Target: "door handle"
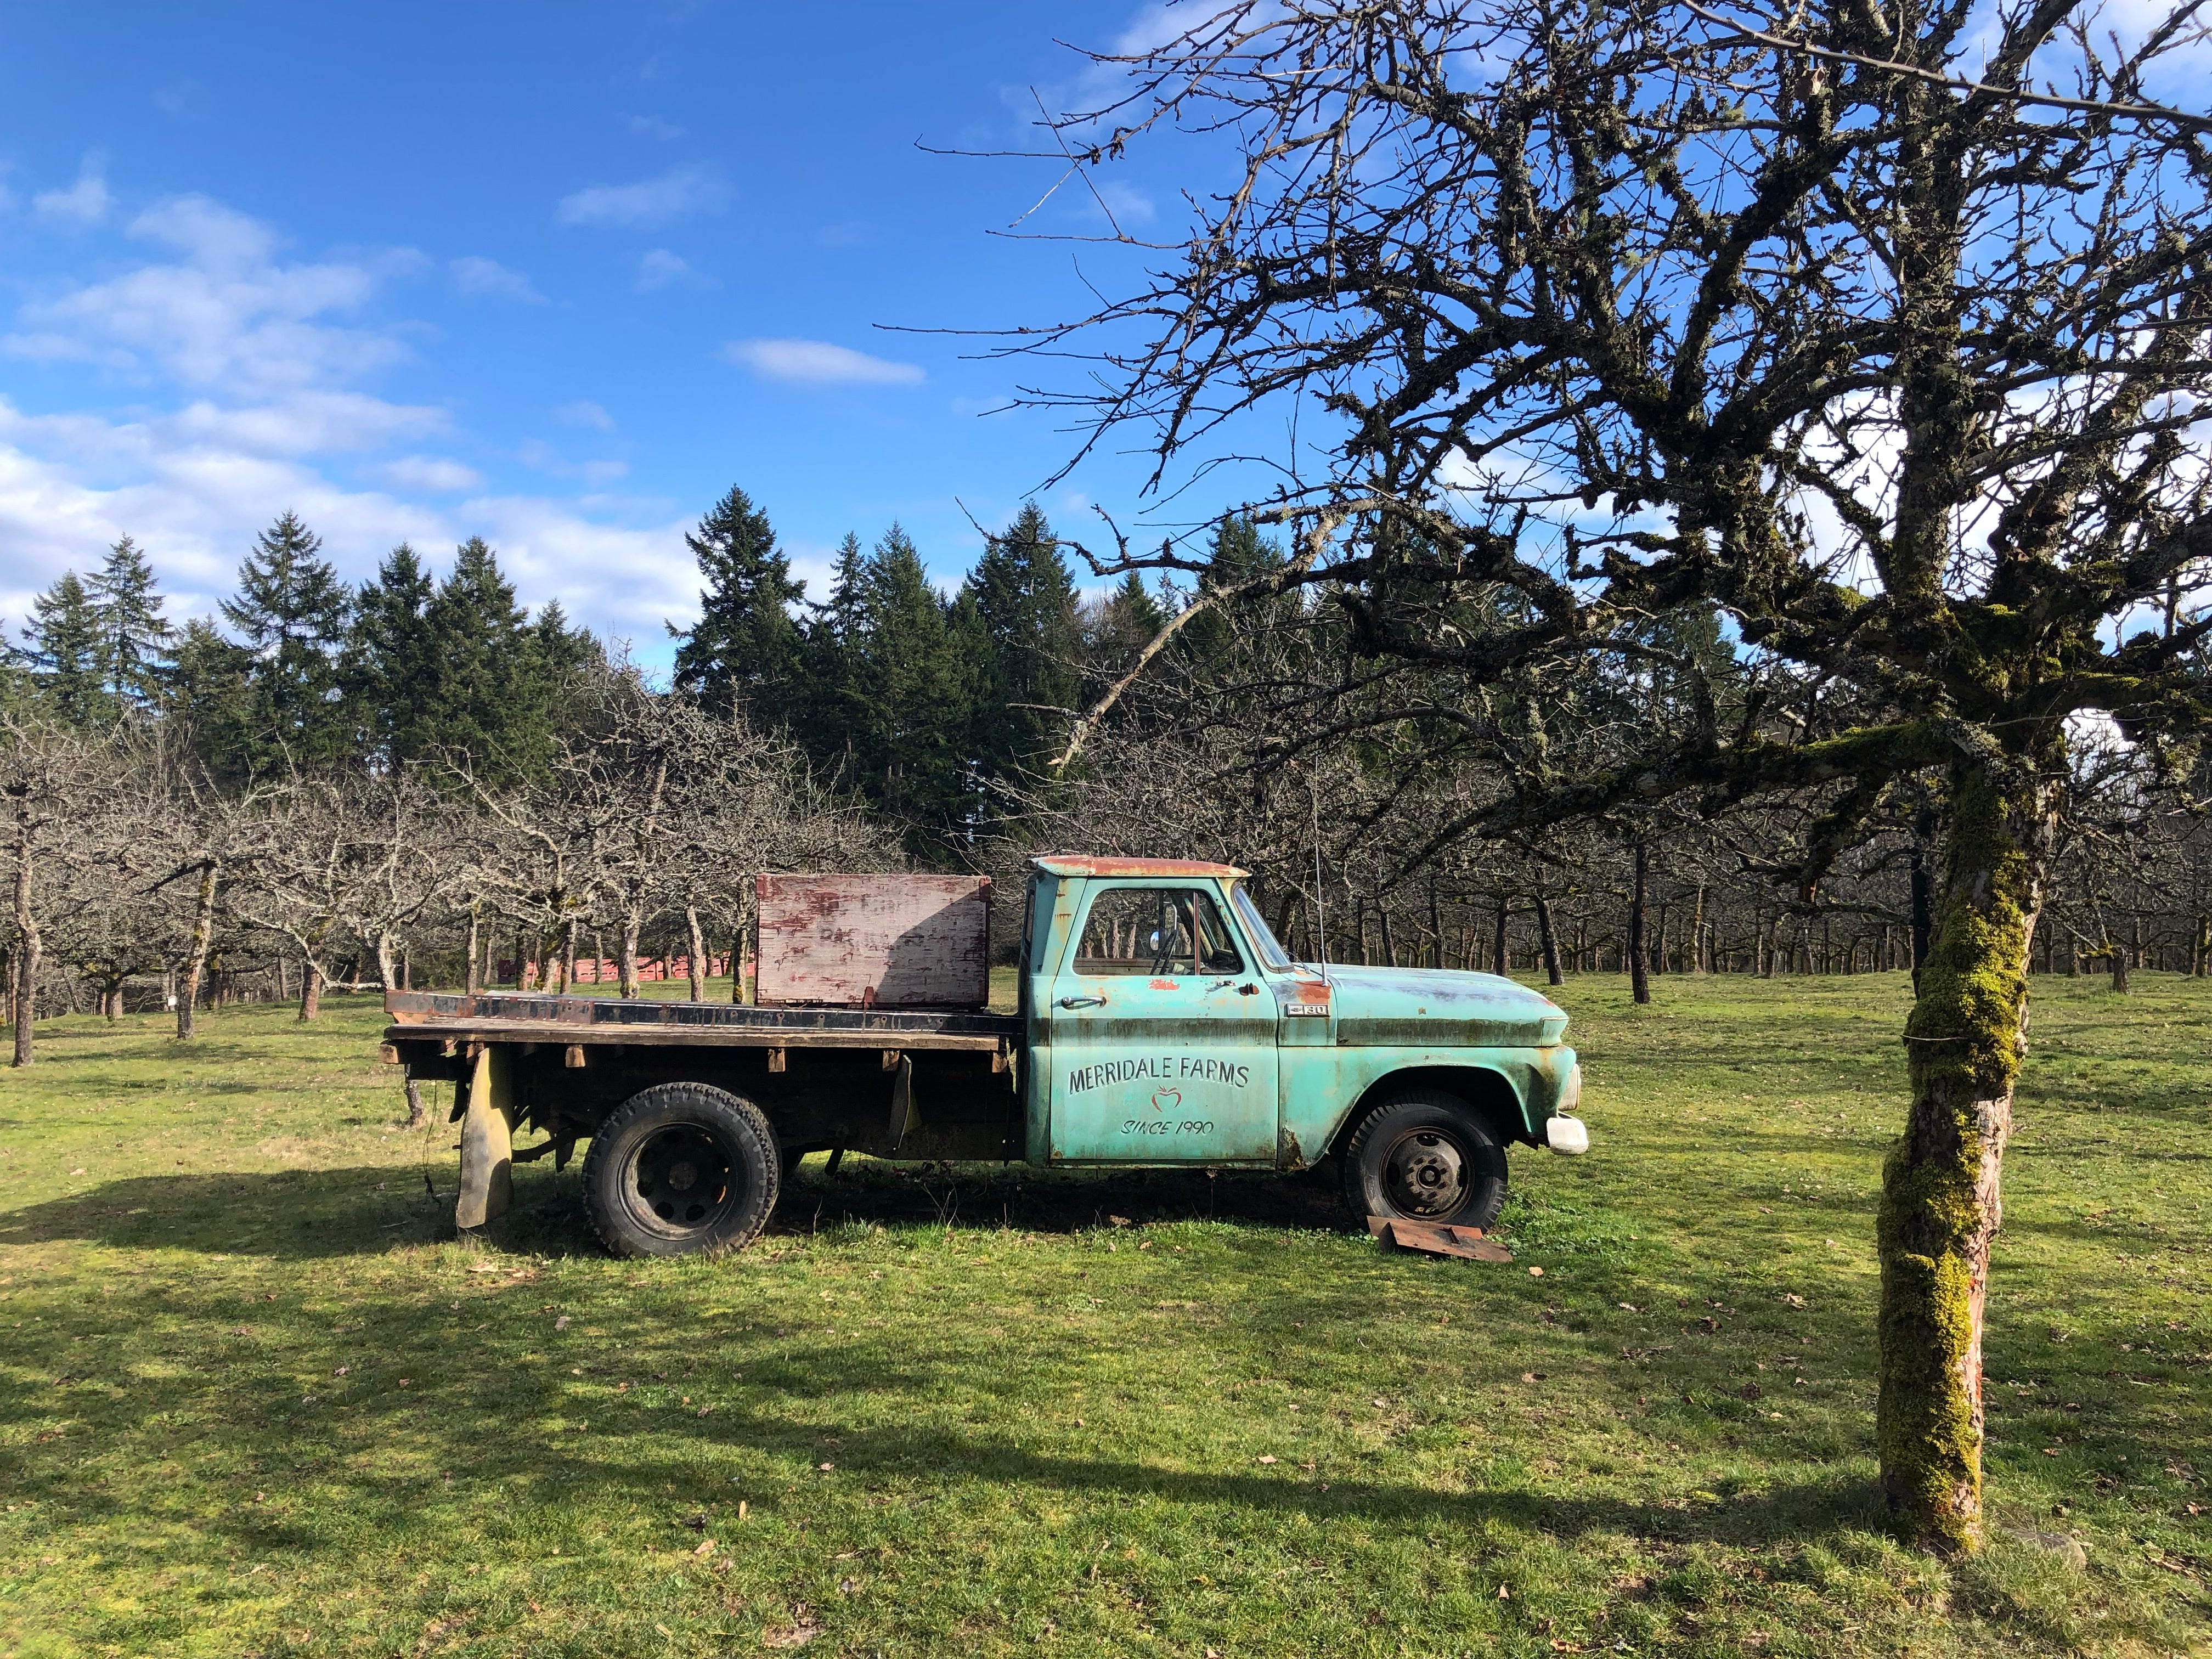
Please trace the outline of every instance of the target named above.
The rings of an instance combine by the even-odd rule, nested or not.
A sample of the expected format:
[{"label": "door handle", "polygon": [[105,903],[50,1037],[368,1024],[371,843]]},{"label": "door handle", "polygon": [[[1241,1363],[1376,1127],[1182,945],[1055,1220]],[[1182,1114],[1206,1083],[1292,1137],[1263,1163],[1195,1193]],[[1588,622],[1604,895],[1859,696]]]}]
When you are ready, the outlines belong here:
[{"label": "door handle", "polygon": [[1057,1005],[1060,1009],[1069,1010],[1085,1007],[1105,1006],[1108,1000],[1102,995],[1066,996],[1058,1000]]}]

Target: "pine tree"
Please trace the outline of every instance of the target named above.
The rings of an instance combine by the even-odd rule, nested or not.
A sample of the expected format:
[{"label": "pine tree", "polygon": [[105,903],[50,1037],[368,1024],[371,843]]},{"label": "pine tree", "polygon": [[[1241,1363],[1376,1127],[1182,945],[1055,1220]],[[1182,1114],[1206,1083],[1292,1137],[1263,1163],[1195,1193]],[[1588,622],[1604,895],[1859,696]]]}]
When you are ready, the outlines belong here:
[{"label": "pine tree", "polygon": [[740,489],[733,487],[686,538],[704,580],[700,620],[689,630],[667,628],[678,642],[673,672],[677,686],[716,711],[741,706],[762,723],[781,723],[791,714],[802,636],[792,608],[804,599],[804,585],[793,578],[769,520]]},{"label": "pine tree", "polygon": [[117,709],[146,710],[158,700],[163,666],[177,633],[165,617],[155,578],[143,550],[126,535],[115,543],[86,586],[98,612],[100,667],[106,690]]},{"label": "pine tree", "polygon": [[1139,572],[1130,571],[1120,584],[1097,607],[1086,647],[1086,659],[1103,682],[1118,678],[1133,665],[1139,653],[1158,635],[1167,617],[1159,604],[1145,587]]},{"label": "pine tree", "polygon": [[865,693],[863,722],[853,739],[866,793],[888,814],[908,822],[910,844],[919,850],[954,832],[963,818],[962,775],[971,685],[948,622],[946,604],[932,586],[913,541],[895,523],[867,560],[861,687]]},{"label": "pine tree", "polygon": [[527,613],[517,602],[515,590],[499,568],[495,553],[481,538],[472,538],[457,548],[453,567],[425,606],[424,628],[430,655],[423,725],[424,747],[466,756],[480,777],[499,783],[532,775],[550,751],[553,713],[546,705],[538,641],[527,631]]},{"label": "pine tree", "polygon": [[23,647],[12,654],[29,668],[38,699],[54,716],[84,727],[103,724],[113,718],[117,709],[104,684],[99,610],[75,571],[69,571],[32,601],[33,620],[22,631]]},{"label": "pine tree", "polygon": [[182,629],[164,675],[164,703],[168,718],[180,723],[192,750],[214,776],[227,783],[236,783],[252,771],[264,746],[256,714],[257,700],[252,676],[256,665],[252,653],[228,639],[208,619],[194,617]]},{"label": "pine tree", "polygon": [[[1224,514],[1216,524],[1210,547],[1208,568],[1200,577],[1200,592],[1224,587],[1281,562],[1280,550],[1262,539],[1253,520],[1238,514]],[[1218,611],[1207,611],[1192,618],[1177,635],[1178,653],[1197,675],[1218,681],[1230,671],[1226,657],[1235,648],[1231,627]]]},{"label": "pine tree", "polygon": [[1079,695],[1082,630],[1074,582],[1042,512],[1030,501],[1002,535],[991,538],[967,586],[981,633],[981,653],[976,662],[975,705],[969,740],[975,758],[990,777],[1008,778],[1031,768],[1051,749],[1066,718],[1054,711],[1073,708]]},{"label": "pine tree", "polygon": [[428,612],[435,589],[433,580],[410,544],[402,543],[382,562],[374,579],[362,585],[354,599],[345,678],[349,721],[361,751],[389,765],[423,757],[434,740],[436,663]]},{"label": "pine tree", "polygon": [[319,557],[321,543],[295,514],[288,510],[263,534],[241,565],[238,595],[222,603],[222,613],[255,657],[252,680],[258,730],[252,741],[252,761],[264,765],[282,753],[295,764],[314,766],[335,760],[344,746],[342,716],[334,702],[337,691],[335,648],[344,638],[349,595],[330,564]]},{"label": "pine tree", "polygon": [[794,736],[817,763],[833,772],[849,769],[855,756],[854,733],[870,718],[866,679],[870,579],[867,556],[857,536],[848,532],[839,546],[830,595],[825,604],[809,605],[790,716]]}]

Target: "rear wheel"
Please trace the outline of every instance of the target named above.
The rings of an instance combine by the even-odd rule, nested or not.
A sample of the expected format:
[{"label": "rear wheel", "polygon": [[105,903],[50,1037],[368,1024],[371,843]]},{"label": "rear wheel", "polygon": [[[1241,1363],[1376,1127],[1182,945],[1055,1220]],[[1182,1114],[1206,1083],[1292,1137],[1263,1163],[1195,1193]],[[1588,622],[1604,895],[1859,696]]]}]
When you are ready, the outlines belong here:
[{"label": "rear wheel", "polygon": [[1479,1114],[1462,1100],[1438,1090],[1405,1091],[1384,1102],[1361,1123],[1344,1149],[1344,1182],[1346,1202],[1357,1215],[1486,1228],[1494,1221],[1507,1197],[1509,1176],[1504,1147]]},{"label": "rear wheel", "polygon": [[762,1231],[780,1193],[781,1161],[774,1133],[757,1107],[728,1091],[701,1084],[672,1083],[649,1087],[624,1103],[593,1133],[582,1170],[586,1206],[594,1229],[610,1250],[619,1255],[671,1255],[742,1248]]}]

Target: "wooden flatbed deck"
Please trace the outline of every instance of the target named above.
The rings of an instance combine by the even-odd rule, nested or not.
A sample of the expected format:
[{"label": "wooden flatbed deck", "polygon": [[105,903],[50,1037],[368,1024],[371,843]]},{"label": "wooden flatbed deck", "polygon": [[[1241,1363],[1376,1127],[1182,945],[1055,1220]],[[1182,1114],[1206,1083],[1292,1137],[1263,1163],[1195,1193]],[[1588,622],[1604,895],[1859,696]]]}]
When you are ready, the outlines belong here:
[{"label": "wooden flatbed deck", "polygon": [[447,1039],[500,1042],[783,1048],[836,1048],[1012,1054],[1022,1030],[1018,1016],[969,1011],[891,1011],[756,1006],[744,1005],[507,994],[391,993],[385,1002],[392,1021],[384,1038],[393,1044]]}]

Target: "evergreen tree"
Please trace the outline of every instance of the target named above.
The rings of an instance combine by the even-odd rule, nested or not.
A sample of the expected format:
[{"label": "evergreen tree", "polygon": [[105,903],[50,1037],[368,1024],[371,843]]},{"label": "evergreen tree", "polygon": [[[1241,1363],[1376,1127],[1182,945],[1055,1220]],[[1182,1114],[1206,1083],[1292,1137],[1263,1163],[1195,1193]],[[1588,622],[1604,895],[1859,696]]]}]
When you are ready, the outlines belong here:
[{"label": "evergreen tree", "polygon": [[1167,616],[1158,603],[1145,587],[1139,572],[1130,571],[1117,587],[1098,605],[1086,646],[1086,659],[1103,683],[1126,673],[1164,623]]},{"label": "evergreen tree", "polygon": [[98,612],[100,665],[105,688],[116,709],[149,709],[159,698],[164,662],[177,633],[162,614],[162,599],[147,557],[127,535],[115,543],[86,586]]},{"label": "evergreen tree", "polygon": [[1053,747],[1066,719],[1055,711],[1073,708],[1079,695],[1083,635],[1074,582],[1043,514],[1030,501],[1002,535],[991,538],[967,586],[980,635],[970,745],[975,760],[991,778],[1009,778],[1031,767]]},{"label": "evergreen tree", "polygon": [[342,716],[337,708],[336,647],[344,639],[349,594],[331,565],[319,557],[321,541],[289,509],[262,535],[240,567],[239,593],[221,604],[222,613],[254,657],[252,683],[258,731],[251,739],[251,763],[265,765],[282,751],[297,764],[316,766],[335,759],[344,747]]},{"label": "evergreen tree", "polygon": [[345,677],[351,727],[362,752],[390,765],[422,757],[434,740],[436,662],[428,611],[434,592],[434,582],[410,544],[402,543],[382,562],[374,579],[363,584],[354,599]]},{"label": "evergreen tree", "polygon": [[945,602],[930,583],[915,544],[896,523],[867,559],[862,663],[859,679],[863,714],[852,741],[865,791],[884,811],[909,825],[909,843],[919,850],[954,832],[963,819],[962,766],[971,690],[967,667],[956,647]]},{"label": "evergreen tree", "polygon": [[[1208,568],[1200,579],[1200,592],[1226,586],[1281,562],[1279,549],[1262,539],[1255,525],[1248,517],[1227,513],[1216,524],[1211,543]],[[1226,658],[1235,647],[1232,629],[1218,611],[1207,611],[1192,618],[1178,634],[1176,642],[1182,659],[1200,677],[1217,682],[1231,670]]]},{"label": "evergreen tree", "polygon": [[79,726],[97,726],[112,719],[117,708],[106,691],[102,668],[100,620],[97,606],[76,572],[69,571],[32,601],[33,620],[22,631],[23,647],[12,654],[29,669],[39,702],[60,719]]},{"label": "evergreen tree", "polygon": [[823,605],[808,606],[810,615],[803,633],[791,720],[795,736],[816,763],[832,771],[849,769],[855,757],[854,732],[868,720],[868,690],[866,681],[870,580],[867,556],[857,536],[848,532],[840,544],[829,599]]},{"label": "evergreen tree", "polygon": [[422,740],[426,750],[440,749],[467,757],[481,778],[498,783],[535,774],[551,750],[553,726],[540,641],[529,629],[527,614],[498,565],[495,552],[480,538],[472,538],[457,548],[453,567],[424,607],[424,629],[430,657]]},{"label": "evergreen tree", "polygon": [[249,774],[265,749],[257,721],[253,653],[226,638],[209,620],[195,617],[182,629],[164,677],[167,716],[181,723],[192,750],[215,776],[227,782],[236,782]]},{"label": "evergreen tree", "polygon": [[585,626],[571,626],[558,598],[550,599],[540,609],[532,631],[537,659],[536,671],[553,690],[572,680],[589,666],[604,661],[604,653],[598,639]]},{"label": "evergreen tree", "polygon": [[704,580],[700,619],[689,631],[667,627],[678,643],[674,663],[675,684],[709,708],[722,711],[739,705],[766,725],[784,721],[793,711],[802,636],[792,607],[803,599],[804,585],[792,577],[787,556],[778,548],[772,526],[742,489],[733,487],[686,538]]}]

